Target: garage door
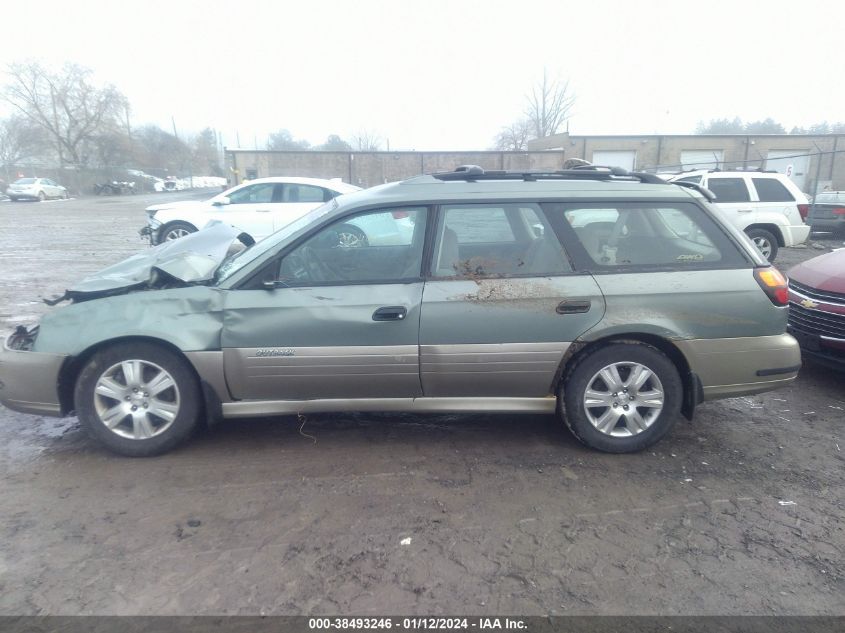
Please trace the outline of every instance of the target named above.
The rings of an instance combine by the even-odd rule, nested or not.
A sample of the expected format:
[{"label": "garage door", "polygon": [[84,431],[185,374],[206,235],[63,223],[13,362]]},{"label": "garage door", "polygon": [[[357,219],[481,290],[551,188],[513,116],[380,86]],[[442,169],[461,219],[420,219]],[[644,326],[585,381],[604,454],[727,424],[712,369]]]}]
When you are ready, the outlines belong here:
[{"label": "garage door", "polygon": [[714,169],[720,167],[723,161],[723,150],[681,150],[681,161],[683,170],[698,169]]},{"label": "garage door", "polygon": [[803,191],[805,191],[805,184],[809,161],[808,150],[769,150],[767,154],[766,169],[770,170],[774,170],[789,176],[796,185]]},{"label": "garage door", "polygon": [[636,168],[636,150],[597,150],[592,152],[592,163],[596,165],[607,166],[617,166],[632,171]]}]

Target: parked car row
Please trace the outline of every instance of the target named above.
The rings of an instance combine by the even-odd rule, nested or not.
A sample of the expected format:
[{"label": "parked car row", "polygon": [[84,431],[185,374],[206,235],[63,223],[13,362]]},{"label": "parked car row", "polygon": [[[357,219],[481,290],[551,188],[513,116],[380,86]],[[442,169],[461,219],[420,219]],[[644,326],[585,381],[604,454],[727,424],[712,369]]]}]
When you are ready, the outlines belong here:
[{"label": "parked car row", "polygon": [[47,199],[68,198],[68,192],[65,187],[48,178],[20,178],[12,183],[5,192],[12,201],[23,200],[38,200],[43,201]]}]

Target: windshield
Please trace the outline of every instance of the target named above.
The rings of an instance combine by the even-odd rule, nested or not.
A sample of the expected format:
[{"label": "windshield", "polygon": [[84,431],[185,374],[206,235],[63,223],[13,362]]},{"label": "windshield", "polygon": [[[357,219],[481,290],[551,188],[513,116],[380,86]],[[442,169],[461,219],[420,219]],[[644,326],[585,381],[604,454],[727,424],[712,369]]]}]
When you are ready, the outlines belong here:
[{"label": "windshield", "polygon": [[218,269],[215,282],[220,283],[282,242],[328,213],[337,208],[338,204],[337,199],[334,198],[272,234],[263,240],[225,260]]},{"label": "windshield", "polygon": [[36,180],[35,178],[23,178],[18,180],[13,183],[14,184],[33,184],[37,181]]}]

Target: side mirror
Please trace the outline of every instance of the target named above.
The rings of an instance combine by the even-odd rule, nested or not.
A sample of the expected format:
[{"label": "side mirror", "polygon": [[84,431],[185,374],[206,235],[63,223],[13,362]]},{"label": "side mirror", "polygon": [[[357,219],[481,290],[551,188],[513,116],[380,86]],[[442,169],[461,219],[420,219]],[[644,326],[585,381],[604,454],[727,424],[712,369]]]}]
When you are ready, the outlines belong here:
[{"label": "side mirror", "polygon": [[231,204],[230,198],[227,196],[223,196],[212,202],[213,206],[223,206]]}]

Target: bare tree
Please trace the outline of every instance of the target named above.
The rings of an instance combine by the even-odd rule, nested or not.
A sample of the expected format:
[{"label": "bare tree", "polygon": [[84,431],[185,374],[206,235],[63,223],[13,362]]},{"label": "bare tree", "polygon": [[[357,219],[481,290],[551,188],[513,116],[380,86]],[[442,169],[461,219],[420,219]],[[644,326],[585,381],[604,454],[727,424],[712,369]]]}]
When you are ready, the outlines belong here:
[{"label": "bare tree", "polygon": [[47,144],[42,130],[23,116],[13,116],[0,122],[0,163],[3,167],[6,178],[10,178],[9,168],[25,160],[39,156],[43,153]]},{"label": "bare tree", "polygon": [[86,160],[85,145],[101,134],[110,133],[121,126],[120,120],[128,106],[126,99],[112,84],[99,88],[90,83],[91,70],[75,64],[66,64],[60,72],[52,72],[36,62],[8,65],[7,72],[11,80],[0,93],[2,97],[21,114],[40,127],[47,133],[59,156],[60,163],[84,164]]},{"label": "bare tree", "polygon": [[523,151],[527,149],[527,141],[532,138],[532,123],[527,119],[520,119],[514,123],[501,129],[494,140],[494,149],[504,151]]},{"label": "bare tree", "polygon": [[569,82],[556,79],[549,78],[544,67],[542,80],[533,87],[531,93],[526,96],[527,104],[525,115],[530,123],[534,138],[541,138],[557,133],[562,124],[569,118],[569,114],[575,102],[575,95],[569,90]]},{"label": "bare tree", "polygon": [[276,132],[269,135],[267,145],[267,150],[308,150],[311,144],[305,140],[295,140],[290,131],[286,129],[281,129]]},{"label": "bare tree", "polygon": [[326,142],[321,145],[315,147],[315,149],[321,150],[352,151],[352,146],[336,134],[332,134],[327,137]]},{"label": "bare tree", "polygon": [[352,147],[358,151],[377,151],[381,150],[382,140],[378,133],[373,130],[364,129],[352,136],[351,141]]},{"label": "bare tree", "polygon": [[147,125],[133,130],[133,140],[134,162],[137,167],[143,169],[173,173],[182,170],[186,161],[186,157],[190,155],[190,149],[181,139],[157,126],[153,125]]}]

